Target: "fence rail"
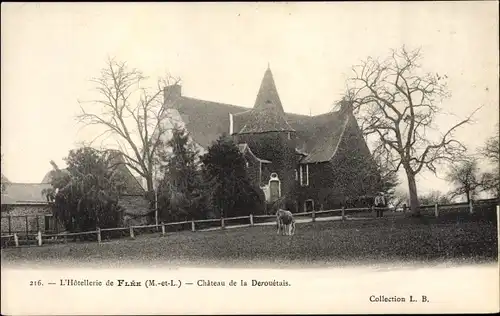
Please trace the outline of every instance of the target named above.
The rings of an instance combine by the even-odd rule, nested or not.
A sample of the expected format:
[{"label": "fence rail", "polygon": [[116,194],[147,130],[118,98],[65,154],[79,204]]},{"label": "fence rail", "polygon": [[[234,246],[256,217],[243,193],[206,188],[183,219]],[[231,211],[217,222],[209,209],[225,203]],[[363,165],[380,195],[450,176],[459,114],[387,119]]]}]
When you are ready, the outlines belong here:
[{"label": "fence rail", "polygon": [[[249,220],[243,225],[255,226],[255,220],[262,219],[263,223],[270,222],[265,220],[274,220],[276,215],[255,215],[251,214],[248,216],[241,216],[235,217],[197,220],[174,222],[140,226],[136,226],[109,228],[97,228],[93,231],[79,232],[67,232],[52,234],[43,234],[40,229],[36,234],[27,233],[21,236],[27,237],[21,241],[17,232],[5,235],[1,235],[1,243],[2,247],[10,246],[12,242],[18,248],[22,242],[29,245],[33,242],[41,246],[45,240],[46,244],[50,241],[59,240],[66,242],[69,237],[94,236],[98,243],[102,243],[102,237],[103,233],[116,232],[122,232],[129,235],[130,238],[134,239],[139,230],[154,229],[158,231],[161,229],[161,235],[166,237],[167,227],[178,226],[190,224],[193,232],[197,231],[196,227],[202,226],[197,224],[220,222],[220,226],[212,227],[222,229],[233,226],[241,226],[241,224],[231,225],[227,226],[225,222],[239,220]],[[301,217],[306,216],[311,218],[311,222],[315,222],[318,214],[322,215],[329,214],[340,214],[342,221],[347,220],[349,215],[362,212],[367,212],[371,213],[376,210],[390,211],[390,208],[370,207],[362,208],[346,208],[327,210],[322,210],[306,212],[294,213],[294,216]],[[424,205],[420,206],[421,210],[434,209],[434,217],[439,217],[440,211],[454,209],[462,209],[467,208],[470,214],[474,214],[474,206],[480,206],[492,204],[497,204],[497,213],[499,212],[498,199],[481,201],[477,204],[467,203]],[[112,237],[105,234],[108,239]],[[120,235],[121,238],[125,236]]]}]

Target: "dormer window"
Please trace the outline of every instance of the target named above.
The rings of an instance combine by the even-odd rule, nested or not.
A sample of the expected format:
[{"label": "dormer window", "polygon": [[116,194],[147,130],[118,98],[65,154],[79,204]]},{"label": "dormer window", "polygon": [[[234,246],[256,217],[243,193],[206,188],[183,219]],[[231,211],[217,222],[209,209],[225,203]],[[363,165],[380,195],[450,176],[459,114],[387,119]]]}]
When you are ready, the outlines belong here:
[{"label": "dormer window", "polygon": [[288,140],[291,140],[291,134],[292,133],[288,132]]}]

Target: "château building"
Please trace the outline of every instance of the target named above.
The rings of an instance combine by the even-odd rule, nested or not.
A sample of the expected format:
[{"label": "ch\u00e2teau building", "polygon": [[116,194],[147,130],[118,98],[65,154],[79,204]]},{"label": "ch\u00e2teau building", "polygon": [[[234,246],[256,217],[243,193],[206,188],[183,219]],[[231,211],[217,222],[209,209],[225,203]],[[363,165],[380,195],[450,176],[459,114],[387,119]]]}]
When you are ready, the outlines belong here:
[{"label": "ch\u00e2teau building", "polygon": [[322,208],[326,209],[340,206],[348,199],[353,199],[360,196],[373,195],[377,190],[378,177],[376,171],[376,166],[348,102],[340,101],[340,110],[314,116],[300,115],[285,112],[270,67],[264,74],[253,108],[245,107],[198,99],[182,95],[182,87],[178,84],[165,87],[164,105],[170,113],[169,120],[174,120],[188,131],[191,139],[202,154],[212,143],[223,134],[231,135],[246,160],[249,176],[264,192],[268,203],[284,196],[288,202],[288,208],[295,212],[299,212]]}]

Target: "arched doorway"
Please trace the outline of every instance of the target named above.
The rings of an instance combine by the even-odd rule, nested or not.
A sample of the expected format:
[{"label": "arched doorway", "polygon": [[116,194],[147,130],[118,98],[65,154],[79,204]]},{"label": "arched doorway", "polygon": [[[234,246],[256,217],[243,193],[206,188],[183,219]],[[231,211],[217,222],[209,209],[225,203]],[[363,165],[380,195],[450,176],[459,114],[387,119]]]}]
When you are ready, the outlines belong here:
[{"label": "arched doorway", "polygon": [[270,201],[273,202],[277,200],[281,197],[281,182],[279,178],[278,177],[277,173],[272,173],[270,176],[269,184],[270,196]]}]

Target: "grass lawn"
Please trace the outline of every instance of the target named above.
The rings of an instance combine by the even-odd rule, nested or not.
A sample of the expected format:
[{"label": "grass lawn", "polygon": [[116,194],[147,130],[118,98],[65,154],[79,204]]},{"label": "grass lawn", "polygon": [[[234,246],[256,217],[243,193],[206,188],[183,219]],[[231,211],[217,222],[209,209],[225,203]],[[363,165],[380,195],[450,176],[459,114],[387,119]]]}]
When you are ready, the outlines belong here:
[{"label": "grass lawn", "polygon": [[176,232],[161,238],[158,234],[142,235],[133,240],[127,238],[105,242],[100,245],[94,242],[64,244],[2,249],[2,264],[12,265],[53,264],[60,263],[67,267],[109,263],[113,266],[131,264],[136,265],[189,264],[242,266],[265,264],[322,264],[334,265],[397,262],[427,263],[448,261],[467,263],[496,261],[498,257],[498,239],[495,213],[486,216],[465,214],[444,216],[437,219],[432,217],[414,218],[399,216],[343,222],[335,221],[297,224],[296,236],[277,236],[275,226],[261,226],[202,232]]}]

